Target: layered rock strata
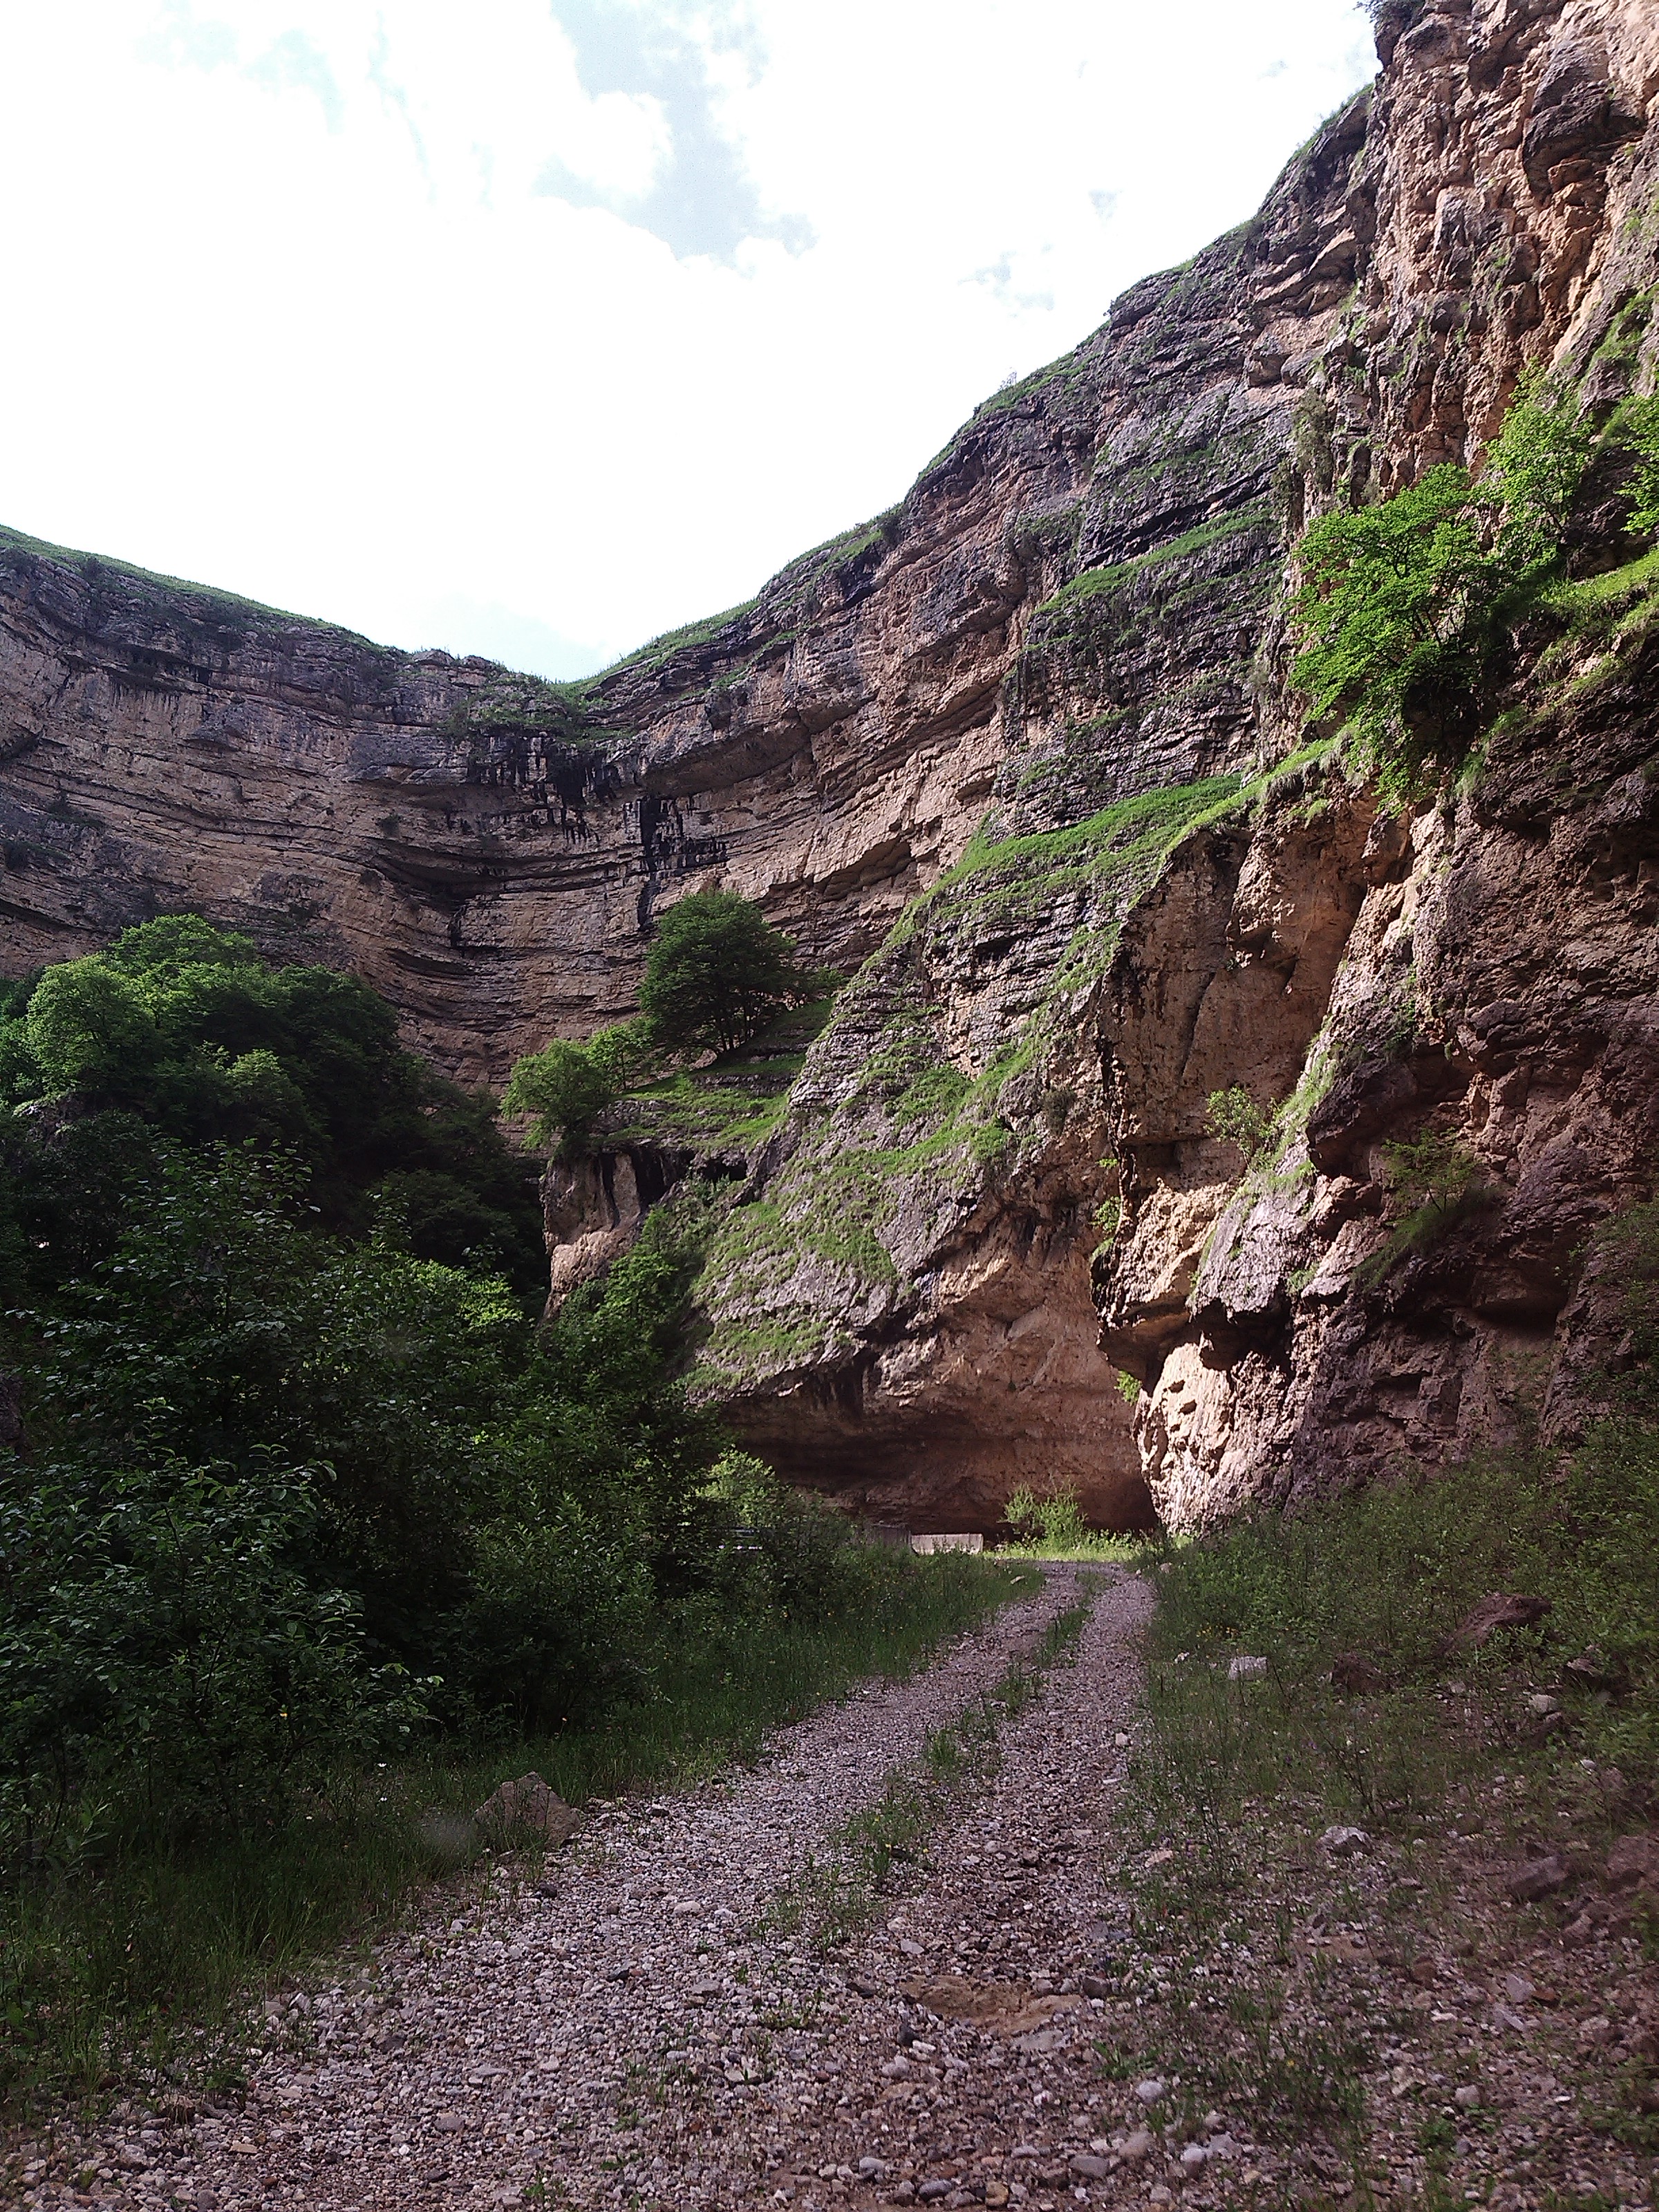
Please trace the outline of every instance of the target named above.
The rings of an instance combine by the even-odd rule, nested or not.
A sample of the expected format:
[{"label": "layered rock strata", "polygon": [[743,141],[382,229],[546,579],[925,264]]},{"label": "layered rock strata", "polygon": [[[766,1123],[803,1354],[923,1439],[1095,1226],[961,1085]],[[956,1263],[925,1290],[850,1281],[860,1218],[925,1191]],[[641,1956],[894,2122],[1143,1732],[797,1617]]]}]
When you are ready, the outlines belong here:
[{"label": "layered rock strata", "polygon": [[[363,969],[450,1067],[488,1076],[550,1033],[577,1034],[629,1006],[652,910],[706,882],[756,896],[811,957],[857,970],[786,1101],[720,1136],[635,1128],[548,1183],[556,1288],[605,1263],[664,1194],[708,1185],[701,1382],[778,1464],[885,1518],[988,1526],[1015,1484],[1078,1488],[1096,1518],[1187,1522],[1581,1416],[1605,1326],[1592,1253],[1597,1225],[1649,1192],[1652,1145],[1654,602],[1639,573],[1522,644],[1516,692],[1463,794],[1391,819],[1301,723],[1282,612],[1286,557],[1312,515],[1395,489],[1439,459],[1475,460],[1528,365],[1570,374],[1594,409],[1656,383],[1659,25],[1643,0],[1392,0],[1379,11],[1380,77],[1296,157],[1258,216],[1182,268],[1135,286],[1077,352],[987,403],[891,514],[792,565],[750,605],[663,641],[579,690],[363,641],[17,541],[0,557],[0,809],[11,966],[85,950],[140,914],[186,903]],[[1574,519],[1576,575],[1631,559],[1613,500]],[[1440,1174],[1435,1233],[1402,1244],[1401,1146]],[[1211,1095],[1242,1090],[1273,1133],[1252,1158],[1213,1130]]]}]

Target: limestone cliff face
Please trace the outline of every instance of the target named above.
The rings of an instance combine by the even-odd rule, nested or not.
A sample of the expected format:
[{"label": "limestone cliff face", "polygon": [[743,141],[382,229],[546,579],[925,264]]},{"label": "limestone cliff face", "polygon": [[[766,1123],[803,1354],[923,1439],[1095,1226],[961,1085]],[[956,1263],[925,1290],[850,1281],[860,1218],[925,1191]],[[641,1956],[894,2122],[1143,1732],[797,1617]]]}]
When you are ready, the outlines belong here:
[{"label": "limestone cliff face", "polygon": [[[706,882],[756,896],[812,957],[857,971],[783,1105],[720,1138],[629,1129],[547,1188],[556,1291],[605,1264],[665,1194],[712,1176],[699,1382],[782,1467],[878,1514],[933,1526],[990,1524],[1014,1484],[1075,1485],[1099,1519],[1200,1521],[1256,1497],[1304,1495],[1408,1453],[1431,1460],[1534,1419],[1570,1427],[1602,1344],[1592,1230],[1650,1187],[1655,1136],[1653,757],[1659,628],[1639,587],[1579,638],[1523,641],[1516,696],[1467,793],[1405,821],[1385,818],[1299,725],[1281,610],[1286,555],[1310,516],[1479,453],[1528,363],[1569,368],[1592,405],[1655,385],[1659,234],[1659,23],[1646,0],[1410,0],[1382,10],[1379,79],[1295,158],[1259,216],[1184,267],[1135,286],[1077,352],[987,403],[890,514],[793,564],[749,606],[663,641],[579,692],[362,641],[16,540],[0,548],[0,791],[9,967],[86,950],[141,914],[187,903],[360,969],[404,1009],[412,1035],[460,1073],[498,1076],[516,1053],[628,1008],[653,908]],[[1443,1236],[1400,1260],[1387,1146],[1428,1141],[1465,1176]],[[1208,1097],[1237,1085],[1280,1121],[1271,1169],[1209,1132]],[[1582,573],[1621,558],[1613,506],[1580,528]]]}]

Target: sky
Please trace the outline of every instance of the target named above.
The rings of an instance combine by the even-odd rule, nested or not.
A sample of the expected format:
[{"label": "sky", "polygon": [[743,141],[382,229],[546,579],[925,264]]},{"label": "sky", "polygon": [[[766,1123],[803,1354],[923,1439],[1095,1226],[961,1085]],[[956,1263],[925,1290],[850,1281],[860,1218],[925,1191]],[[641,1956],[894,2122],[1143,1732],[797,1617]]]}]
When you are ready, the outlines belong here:
[{"label": "sky", "polygon": [[551,677],[586,674],[662,630],[745,599],[786,560],[892,504],[981,398],[1077,343],[1122,289],[1246,218],[1296,147],[1374,70],[1367,18],[1350,0],[0,0],[0,185],[7,210],[9,329],[0,355],[0,523],[348,625],[387,644],[478,653]]}]

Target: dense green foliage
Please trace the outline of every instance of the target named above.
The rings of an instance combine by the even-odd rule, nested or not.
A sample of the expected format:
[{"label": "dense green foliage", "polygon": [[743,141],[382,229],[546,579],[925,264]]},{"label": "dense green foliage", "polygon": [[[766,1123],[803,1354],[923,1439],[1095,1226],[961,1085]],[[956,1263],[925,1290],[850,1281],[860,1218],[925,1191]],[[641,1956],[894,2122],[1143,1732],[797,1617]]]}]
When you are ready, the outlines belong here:
[{"label": "dense green foliage", "polygon": [[1429,772],[1455,765],[1470,750],[1506,663],[1514,627],[1562,573],[1564,538],[1574,502],[1598,449],[1623,461],[1631,531],[1641,536],[1659,529],[1659,401],[1631,403],[1599,434],[1570,393],[1553,393],[1535,378],[1519,391],[1477,477],[1444,463],[1382,503],[1325,514],[1308,529],[1297,550],[1303,580],[1291,605],[1302,645],[1294,675],[1315,718],[1340,724],[1360,761],[1396,799],[1407,795]]},{"label": "dense green foliage", "polygon": [[[1004,1594],[994,1571],[944,1576],[853,1543],[844,1521],[794,1501],[757,1462],[733,1461],[679,1378],[687,1288],[697,1265],[696,1194],[653,1216],[635,1249],[538,1326],[480,1237],[440,1257],[420,1250],[412,1177],[451,1176],[452,1215],[529,1184],[482,1102],[453,1092],[398,1045],[390,1011],[362,985],[321,970],[268,967],[243,940],[184,917],[130,933],[102,956],[47,969],[0,1000],[6,1108],[0,1127],[0,1253],[7,1306],[0,1351],[0,1862],[11,1878],[0,1913],[0,2081],[95,2078],[168,2002],[202,2002],[305,1938],[301,1879],[323,1888],[315,1933],[339,1928],[443,1861],[419,1802],[471,1790],[489,1753],[563,1778],[667,1771],[691,1748],[740,1742],[857,1665],[913,1650]],[[643,1040],[632,1026],[596,1039],[586,1063],[613,1085],[639,1068]]]},{"label": "dense green foliage", "polygon": [[603,1028],[582,1044],[558,1039],[515,1064],[502,1097],[503,1111],[530,1118],[532,1142],[548,1149],[562,1140],[568,1150],[583,1145],[594,1121],[632,1084],[647,1079],[657,1058],[647,1023],[638,1020]]},{"label": "dense green foliage", "polygon": [[1627,404],[1620,428],[1632,457],[1631,530],[1644,537],[1659,536],[1659,393]]},{"label": "dense green foliage", "polygon": [[811,995],[817,979],[804,978],[795,966],[789,942],[766,923],[757,907],[734,894],[713,890],[693,894],[671,908],[656,925],[639,1001],[656,1040],[665,1047],[735,1053],[769,1024],[781,1007],[796,997]]},{"label": "dense green foliage", "polygon": [[[526,1292],[545,1274],[532,1167],[501,1138],[489,1097],[462,1092],[399,1044],[392,1010],[362,981],[322,967],[268,965],[246,938],[186,915],[130,929],[102,954],[60,964],[7,988],[0,1001],[0,1104],[22,1105],[67,1096],[73,1116],[98,1123],[79,1146],[88,1170],[110,1149],[125,1154],[124,1175],[162,1141],[193,1147],[220,1141],[283,1148],[308,1169],[313,1203],[328,1226],[361,1235],[386,1207],[398,1217],[408,1247],[420,1257],[501,1270]],[[49,1111],[13,1121],[8,1136],[15,1239],[38,1237],[57,1170],[29,1132],[64,1120]]]}]

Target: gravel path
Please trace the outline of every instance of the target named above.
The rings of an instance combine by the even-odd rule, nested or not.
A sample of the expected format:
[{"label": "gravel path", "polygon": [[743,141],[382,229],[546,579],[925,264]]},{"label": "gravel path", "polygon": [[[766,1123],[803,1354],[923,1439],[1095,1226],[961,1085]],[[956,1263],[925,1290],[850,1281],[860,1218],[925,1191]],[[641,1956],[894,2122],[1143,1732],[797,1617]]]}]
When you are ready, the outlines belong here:
[{"label": "gravel path", "polygon": [[[1089,2201],[1073,2159],[1103,2163],[1085,1977],[1107,1944],[1099,1875],[1148,1595],[1129,1575],[1051,1567],[1041,1593],[962,1638],[913,1681],[875,1684],[773,1738],[759,1764],[684,1795],[603,1806],[540,1882],[526,1861],[506,1863],[457,1908],[381,1945],[370,1968],[273,2008],[269,2048],[252,2063],[246,2096],[139,2119],[78,2148],[78,2176],[58,2157],[25,2180],[25,2202],[343,2212],[532,2203],[664,2208],[987,2202]],[[1079,1594],[1096,1598],[1074,1663],[1060,1662],[1035,1703],[1003,1725],[999,1771],[965,1789],[859,1937],[826,1959],[805,1936],[767,1931],[766,1908],[937,1729],[979,1701]]]}]

